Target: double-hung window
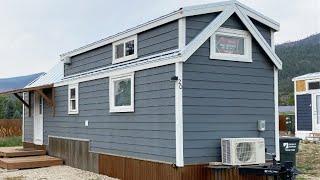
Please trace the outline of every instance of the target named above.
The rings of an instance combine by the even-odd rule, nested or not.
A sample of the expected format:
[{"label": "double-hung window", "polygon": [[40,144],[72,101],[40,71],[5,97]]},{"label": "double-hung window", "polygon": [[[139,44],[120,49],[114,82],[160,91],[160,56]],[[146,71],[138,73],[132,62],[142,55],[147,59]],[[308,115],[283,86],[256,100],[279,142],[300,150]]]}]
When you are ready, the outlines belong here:
[{"label": "double-hung window", "polygon": [[118,63],[126,61],[137,58],[137,35],[130,37],[113,43],[113,63]]},{"label": "double-hung window", "polygon": [[109,96],[110,112],[134,112],[134,73],[129,73],[131,74],[127,74],[119,76],[114,77],[110,77],[109,82]]},{"label": "double-hung window", "polygon": [[78,84],[72,84],[74,85],[69,85],[68,90],[68,113],[71,114],[78,114],[79,111],[78,110],[79,104],[78,106],[79,101],[78,92]]},{"label": "double-hung window", "polygon": [[225,28],[219,28],[217,32],[212,35],[210,41],[210,57],[211,59],[222,60],[226,60],[244,62],[252,62],[252,51],[251,36],[249,32],[247,31],[233,29]]}]

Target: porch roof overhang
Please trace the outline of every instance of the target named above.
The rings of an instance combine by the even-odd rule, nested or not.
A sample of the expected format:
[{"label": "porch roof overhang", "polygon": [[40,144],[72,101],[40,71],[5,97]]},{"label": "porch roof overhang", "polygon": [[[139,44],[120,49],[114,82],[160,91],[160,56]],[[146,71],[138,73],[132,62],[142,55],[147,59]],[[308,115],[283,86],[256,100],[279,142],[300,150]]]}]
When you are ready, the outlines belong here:
[{"label": "porch roof overhang", "polygon": [[[24,97],[20,95],[21,93],[28,92],[36,92],[52,107],[53,113],[54,115],[55,109],[54,92],[54,85],[52,84],[48,84],[46,85],[38,86],[34,87],[17,89],[5,91],[0,92],[0,95],[7,95],[12,94],[25,105],[25,107],[29,108],[30,110],[31,105],[30,100],[30,96],[28,102],[24,100]],[[45,89],[51,89],[52,94],[51,97],[49,97],[42,91]],[[31,110],[30,112],[29,110],[29,116],[30,114]]]},{"label": "porch roof overhang", "polygon": [[49,85],[44,85],[36,87],[24,88],[17,89],[13,89],[5,91],[0,92],[0,95],[17,94],[19,94],[20,93],[33,91],[40,90],[53,88],[55,86],[52,84],[47,84]]}]

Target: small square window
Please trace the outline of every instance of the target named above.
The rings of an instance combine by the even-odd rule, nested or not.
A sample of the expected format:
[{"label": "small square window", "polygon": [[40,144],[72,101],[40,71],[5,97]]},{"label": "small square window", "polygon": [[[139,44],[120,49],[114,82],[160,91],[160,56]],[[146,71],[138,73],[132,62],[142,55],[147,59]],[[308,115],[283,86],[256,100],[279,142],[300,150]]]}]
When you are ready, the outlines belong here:
[{"label": "small square window", "polygon": [[137,58],[137,35],[135,35],[135,36],[124,39],[120,41],[116,42],[113,43],[113,63],[118,63],[126,61]]},{"label": "small square window", "polygon": [[132,73],[120,76],[114,77],[110,77],[109,88],[110,111],[111,112],[133,112],[134,110],[134,74]]},{"label": "small square window", "polygon": [[219,28],[217,32],[212,35],[210,41],[210,57],[211,59],[220,60],[226,60],[244,62],[252,62],[252,52],[251,37],[250,33],[246,31],[226,28]]},{"label": "small square window", "polygon": [[75,85],[69,85],[68,90],[68,113],[71,114],[78,114],[78,84],[73,84]]}]

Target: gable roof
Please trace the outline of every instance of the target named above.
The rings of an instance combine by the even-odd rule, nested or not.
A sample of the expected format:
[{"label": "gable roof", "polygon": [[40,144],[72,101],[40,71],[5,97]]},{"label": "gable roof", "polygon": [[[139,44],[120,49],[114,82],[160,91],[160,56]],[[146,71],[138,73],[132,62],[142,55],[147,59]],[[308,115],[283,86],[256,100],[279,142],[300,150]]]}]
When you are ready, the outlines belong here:
[{"label": "gable roof", "polygon": [[[69,76],[64,78],[61,82],[55,83],[55,86],[61,86],[66,85],[70,83],[74,83],[92,80],[95,79],[107,77],[113,75],[141,70],[175,63],[178,62],[183,62],[187,61],[192,54],[208,39],[219,29],[224,22],[234,14],[236,14],[259,44],[266,53],[267,55],[278,69],[282,69],[282,63],[278,56],[276,55],[274,51],[251,21],[247,12],[242,5],[235,1],[232,1],[228,6],[224,5],[224,10],[191,41],[187,45],[183,46],[179,49],[150,56],[109,66],[107,67],[94,70]],[[185,38],[185,25],[181,25],[181,27],[179,27],[179,31],[180,36]],[[193,10],[189,10],[193,12],[192,14],[196,14],[196,8]],[[221,6],[215,6],[215,7],[221,8]],[[185,42],[181,38],[180,41]],[[180,23],[183,21],[179,21],[179,25]]]},{"label": "gable roof", "polygon": [[298,76],[293,78],[292,81],[302,80],[315,79],[320,79],[320,72],[316,72],[312,73],[309,73],[304,75]]},{"label": "gable roof", "polygon": [[182,50],[183,60],[183,61],[187,61],[192,54],[211,36],[215,33],[218,29],[232,14],[236,13],[240,19],[249,31],[266,53],[278,69],[282,69],[282,63],[280,59],[276,54],[274,50],[272,50],[271,46],[268,44],[259,31],[252,22],[249,18],[248,16],[241,6],[236,3],[230,5],[221,13],[196,37]]},{"label": "gable roof", "polygon": [[137,26],[116,34],[100,40],[84,46],[68,52],[64,53],[60,55],[61,60],[69,59],[68,58],[94,49],[111,43],[122,39],[139,33],[170,22],[176,20],[186,17],[191,16],[216,12],[220,12],[226,9],[231,6],[237,6],[248,16],[268,26],[274,30],[278,31],[280,27],[279,23],[269,18],[249,7],[235,0],[228,1],[201,5],[185,7],[181,8],[178,10],[165,15]]}]

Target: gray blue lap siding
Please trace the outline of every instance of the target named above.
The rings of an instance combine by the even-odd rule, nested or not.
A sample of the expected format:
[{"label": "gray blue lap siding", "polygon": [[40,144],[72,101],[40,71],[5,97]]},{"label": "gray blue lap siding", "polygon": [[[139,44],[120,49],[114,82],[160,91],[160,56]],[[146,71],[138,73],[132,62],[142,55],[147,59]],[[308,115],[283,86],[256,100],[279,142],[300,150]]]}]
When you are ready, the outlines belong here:
[{"label": "gray blue lap siding", "polygon": [[[175,162],[175,97],[174,83],[170,82],[170,78],[175,74],[175,65],[170,65],[161,67],[135,72],[135,113],[109,113],[109,85],[108,78],[99,79],[86,82],[79,83],[79,115],[68,115],[67,108],[67,86],[60,87],[56,88],[56,113],[55,117],[51,117],[51,109],[45,103],[44,122],[44,136],[45,144],[48,144],[48,135],[77,138],[90,139],[90,143],[91,151],[139,158],[155,160],[173,163]],[[89,126],[85,128],[84,124],[85,120],[89,120]]]},{"label": "gray blue lap siding", "polygon": [[[213,60],[209,58],[209,40],[207,40],[188,60],[183,66],[184,89],[183,94],[184,128],[184,158],[185,164],[192,164],[216,161],[221,161],[220,154],[220,139],[227,137],[263,137],[266,141],[266,146],[269,152],[274,152],[275,148],[274,115],[274,91],[273,66],[269,59],[255,40],[252,41],[253,51],[252,55],[253,59],[253,63],[246,63],[217,60]],[[217,16],[217,13],[203,15],[187,18],[187,41],[193,39],[211,21]],[[245,26],[241,22],[237,16],[233,15],[222,25],[225,27],[246,30]],[[257,130],[257,120],[266,120],[266,131],[259,133]]]},{"label": "gray blue lap siding", "polygon": [[[32,105],[30,109],[29,110],[26,106],[24,112],[24,125],[23,129],[24,137],[23,141],[26,142],[33,142],[33,134],[34,130],[33,125],[33,107]],[[24,93],[24,100],[27,102],[29,102],[29,93]],[[33,104],[33,95],[31,92],[30,97],[30,104]],[[31,112],[29,117],[29,111]]]},{"label": "gray blue lap siding", "polygon": [[[178,49],[178,21],[174,21],[163,25],[146,31],[138,34],[138,58],[140,58],[171,50]],[[107,45],[103,46],[93,50],[71,57],[71,65],[65,65],[65,76],[73,75],[95,69],[105,67],[112,65],[112,43]]]}]

